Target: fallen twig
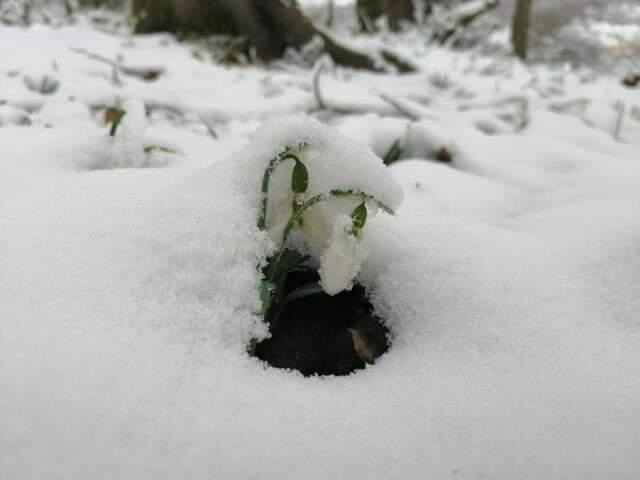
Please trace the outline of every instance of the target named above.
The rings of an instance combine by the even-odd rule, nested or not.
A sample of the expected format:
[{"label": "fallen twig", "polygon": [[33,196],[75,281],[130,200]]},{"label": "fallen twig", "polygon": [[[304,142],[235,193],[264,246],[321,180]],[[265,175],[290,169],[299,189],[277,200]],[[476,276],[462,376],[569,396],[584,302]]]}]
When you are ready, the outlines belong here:
[{"label": "fallen twig", "polygon": [[320,88],[320,78],[322,74],[326,64],[322,61],[320,61],[318,66],[315,71],[313,76],[312,83],[313,92],[317,102],[320,109],[328,109],[322,95]]},{"label": "fallen twig", "polygon": [[421,119],[426,118],[426,115],[417,108],[417,106],[406,100],[402,100],[394,98],[384,93],[380,94],[380,98],[387,103],[396,109],[400,113],[410,119],[416,121]]},{"label": "fallen twig", "polygon": [[462,29],[467,27],[476,20],[488,12],[496,8],[499,4],[501,0],[483,0],[485,1],[471,2],[467,5],[464,5],[453,11],[454,20],[451,27],[434,35],[434,39],[438,41],[442,44],[446,43],[455,33]]},{"label": "fallen twig", "polygon": [[409,73],[417,71],[419,69],[408,61],[402,58],[397,54],[387,49],[383,48],[380,50],[380,54],[384,61],[390,64],[396,68],[399,73]]},{"label": "fallen twig", "polygon": [[320,59],[320,60],[312,78],[312,90],[317,103],[320,110],[325,110],[347,115],[352,114],[357,114],[376,113],[384,115],[388,115],[393,112],[392,110],[388,111],[381,109],[382,105],[378,106],[374,105],[365,105],[361,106],[357,104],[349,104],[347,103],[339,104],[333,101],[328,101],[322,92],[320,79],[327,66],[324,58]]},{"label": "fallen twig", "polygon": [[127,66],[103,56],[90,52],[82,48],[71,47],[71,50],[77,53],[85,55],[88,58],[108,65],[119,71],[123,74],[140,78],[147,81],[154,81],[161,75],[165,73],[166,69],[164,67],[158,66],[141,67]]}]

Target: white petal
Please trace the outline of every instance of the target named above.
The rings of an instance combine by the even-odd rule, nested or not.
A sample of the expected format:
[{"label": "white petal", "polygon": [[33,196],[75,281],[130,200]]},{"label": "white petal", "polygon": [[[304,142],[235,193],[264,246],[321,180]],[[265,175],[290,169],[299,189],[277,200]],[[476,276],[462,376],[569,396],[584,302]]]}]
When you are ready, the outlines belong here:
[{"label": "white petal", "polygon": [[320,270],[321,284],[325,292],[330,295],[334,295],[344,290],[350,290],[353,285],[353,280],[359,272],[362,264],[366,256],[366,252],[361,241],[362,231],[357,238],[349,233],[352,223],[351,218],[345,215],[340,215],[335,223],[328,247],[320,259]]},{"label": "white petal", "polygon": [[[304,233],[306,241],[311,251],[314,255],[319,256],[327,249],[337,221],[338,217],[351,213],[358,204],[360,200],[349,197],[338,197],[326,200],[319,203],[310,208],[305,215],[301,229]],[[351,222],[349,219],[349,227]]]}]

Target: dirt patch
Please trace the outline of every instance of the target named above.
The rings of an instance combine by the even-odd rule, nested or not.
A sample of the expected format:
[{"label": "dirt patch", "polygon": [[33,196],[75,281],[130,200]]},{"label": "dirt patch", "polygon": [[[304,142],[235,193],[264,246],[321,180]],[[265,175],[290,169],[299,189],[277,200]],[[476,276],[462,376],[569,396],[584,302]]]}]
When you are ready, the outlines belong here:
[{"label": "dirt patch", "polygon": [[388,331],[379,317],[375,315],[363,287],[357,284],[351,291],[345,291],[332,297],[316,288],[319,278],[314,270],[291,272],[287,279],[283,299],[269,317],[271,337],[259,343],[256,348],[255,355],[273,367],[298,370],[305,375],[347,375],[372,363],[389,349]]}]

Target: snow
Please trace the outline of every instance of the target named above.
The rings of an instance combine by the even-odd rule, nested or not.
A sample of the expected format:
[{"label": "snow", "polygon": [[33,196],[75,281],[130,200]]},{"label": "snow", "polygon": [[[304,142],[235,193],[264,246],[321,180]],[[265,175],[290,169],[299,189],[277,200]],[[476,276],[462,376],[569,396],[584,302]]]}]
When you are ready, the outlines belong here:
[{"label": "snow", "polygon": [[[336,189],[354,189],[371,195],[394,210],[402,201],[402,192],[384,166],[381,159],[375,156],[369,149],[345,137],[335,130],[327,127],[312,118],[296,115],[281,117],[267,123],[252,136],[251,141],[243,151],[238,153],[234,162],[238,162],[240,157],[249,157],[259,168],[251,172],[252,176],[257,176],[260,181],[270,159],[290,146],[308,144],[309,148],[303,149],[299,156],[309,171],[309,186],[306,193],[308,198]],[[290,190],[291,173],[294,162],[285,162],[277,168],[272,179],[274,192],[278,190]]]},{"label": "snow", "polygon": [[[359,108],[371,101],[371,114],[317,114],[328,126],[309,119],[316,107],[309,71],[296,68],[221,67],[191,54],[196,45],[178,43],[168,35],[112,36],[80,24],[72,27],[0,27],[0,438],[1,478],[456,478],[637,478],[640,471],[640,281],[640,122],[630,113],[639,103],[636,91],[622,88],[618,80],[587,71],[523,65],[511,60],[407,45],[397,47],[421,66],[423,72],[403,77],[337,70],[326,74],[322,94],[339,104],[345,91],[357,91]],[[256,226],[262,174],[271,157],[298,140],[315,144],[303,157],[310,170],[310,192],[323,192],[329,185],[369,190],[398,209],[396,217],[382,214],[368,219],[360,247],[367,252],[359,277],[392,332],[392,349],[372,366],[348,377],[305,378],[298,374],[269,368],[245,353],[249,339],[268,335],[259,317],[258,266],[274,245]],[[165,65],[168,72],[153,83],[121,75],[122,88],[111,83],[111,68],[70,49],[78,46],[129,65]],[[28,90],[23,78],[45,72],[56,76],[60,87],[48,96]],[[379,158],[398,137],[409,144],[403,159],[385,170]],[[102,108],[124,107],[123,130],[110,140]],[[378,97],[383,92],[403,101],[422,117],[408,121]],[[433,150],[444,145],[452,151],[452,164],[432,162]],[[614,138],[618,101],[626,106],[619,139]],[[148,160],[141,147],[166,146],[176,153],[153,152]],[[429,80],[446,72],[447,82]],[[346,215],[356,204],[339,207]],[[145,121],[140,100],[150,112]]]}]

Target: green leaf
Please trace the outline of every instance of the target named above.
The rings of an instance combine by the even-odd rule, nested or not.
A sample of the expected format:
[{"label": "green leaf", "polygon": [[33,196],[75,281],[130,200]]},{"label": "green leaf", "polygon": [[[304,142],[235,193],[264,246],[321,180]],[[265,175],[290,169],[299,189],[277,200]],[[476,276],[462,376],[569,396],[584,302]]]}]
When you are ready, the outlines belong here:
[{"label": "green leaf", "polygon": [[309,259],[309,257],[302,254],[295,250],[291,249],[285,249],[283,253],[277,266],[277,270],[280,272],[288,272],[296,268]]},{"label": "green leaf", "polygon": [[293,169],[292,176],[291,188],[293,192],[298,193],[303,193],[307,191],[308,187],[309,178],[308,171],[304,164],[301,161],[297,160],[295,164]]},{"label": "green leaf", "polygon": [[[273,307],[280,305],[284,292],[284,288],[288,273],[292,270],[298,267],[309,258],[292,249],[285,249],[281,254],[267,258],[267,264],[263,269],[264,277],[260,284],[260,297],[262,305],[261,315],[264,320],[271,322],[272,328],[273,326],[271,319]],[[255,345],[249,345],[249,353],[255,352]],[[278,310],[280,312],[281,306]]]},{"label": "green leaf", "polygon": [[291,292],[279,303],[275,313],[270,321],[272,328],[276,325],[285,309],[292,303],[298,300],[312,296],[326,295],[322,287],[319,283],[315,282],[315,283],[306,284],[299,287]]},{"label": "green leaf", "polygon": [[368,213],[367,210],[366,205],[363,201],[359,206],[355,208],[351,215],[353,222],[353,228],[359,230],[363,228],[366,222]]},{"label": "green leaf", "polygon": [[247,353],[252,357],[256,355],[256,351],[258,342],[256,338],[252,338],[249,343],[247,347]]},{"label": "green leaf", "polygon": [[126,113],[125,111],[119,111],[115,116],[111,124],[111,126],[109,134],[111,137],[114,137],[118,128],[119,124],[121,123],[122,119]]},{"label": "green leaf", "polygon": [[262,313],[263,319],[268,311],[270,307],[272,302],[275,285],[271,282],[263,278],[260,285],[260,297],[262,304]]},{"label": "green leaf", "polygon": [[309,259],[309,257],[301,254],[297,251],[292,249],[284,249],[281,255],[277,256],[273,256],[269,258],[263,272],[266,278],[275,279],[281,277],[296,268]]},{"label": "green leaf", "polygon": [[157,150],[162,152],[174,154],[176,153],[176,151],[170,148],[158,145],[152,145],[144,147],[144,152],[146,153],[150,153]]},{"label": "green leaf", "polygon": [[402,156],[404,152],[400,139],[397,139],[392,145],[383,158],[383,163],[387,166],[399,160]]}]

